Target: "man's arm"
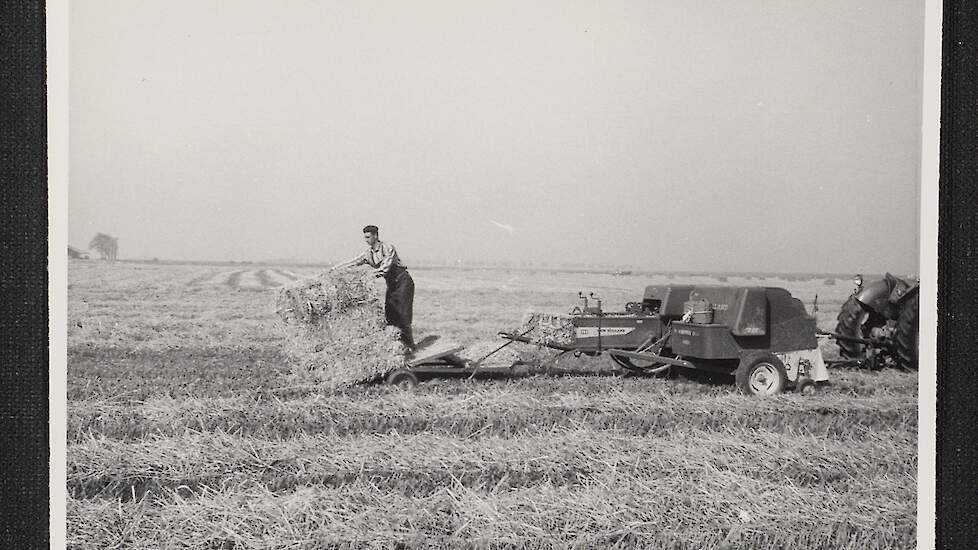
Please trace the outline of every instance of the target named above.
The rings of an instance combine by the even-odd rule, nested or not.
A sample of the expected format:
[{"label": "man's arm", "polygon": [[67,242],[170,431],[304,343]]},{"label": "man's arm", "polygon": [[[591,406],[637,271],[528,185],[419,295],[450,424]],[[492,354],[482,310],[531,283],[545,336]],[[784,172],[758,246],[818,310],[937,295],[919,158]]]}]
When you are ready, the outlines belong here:
[{"label": "man's arm", "polygon": [[342,262],[331,267],[328,271],[333,271],[361,265],[366,262],[365,257],[365,253],[360,253],[355,257],[349,260]]}]

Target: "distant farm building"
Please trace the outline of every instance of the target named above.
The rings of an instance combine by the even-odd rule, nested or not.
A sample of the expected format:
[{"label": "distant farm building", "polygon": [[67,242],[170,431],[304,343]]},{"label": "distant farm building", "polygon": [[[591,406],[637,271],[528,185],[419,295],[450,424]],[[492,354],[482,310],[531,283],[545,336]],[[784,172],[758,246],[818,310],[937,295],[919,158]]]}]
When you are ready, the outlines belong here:
[{"label": "distant farm building", "polygon": [[90,255],[88,251],[82,250],[68,245],[68,254],[69,258],[78,259],[89,259]]}]

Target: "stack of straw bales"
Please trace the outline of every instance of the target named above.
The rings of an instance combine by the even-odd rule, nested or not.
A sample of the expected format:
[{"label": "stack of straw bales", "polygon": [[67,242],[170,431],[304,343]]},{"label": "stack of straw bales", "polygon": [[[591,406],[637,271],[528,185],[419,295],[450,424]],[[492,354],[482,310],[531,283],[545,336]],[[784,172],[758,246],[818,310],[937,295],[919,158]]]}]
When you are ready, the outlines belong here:
[{"label": "stack of straw bales", "polygon": [[406,348],[400,340],[399,329],[386,325],[383,296],[368,273],[357,271],[327,272],[312,278],[301,280],[279,291],[276,300],[277,312],[284,328],[287,342],[286,351],[293,365],[292,374],[302,380],[320,383],[332,388],[344,387],[377,379],[404,365]]},{"label": "stack of straw bales", "polygon": [[575,342],[575,330],[572,317],[566,315],[529,312],[524,315],[520,327],[516,330],[519,335],[532,328],[534,329],[525,336],[533,342],[542,345],[553,344],[569,346]]}]

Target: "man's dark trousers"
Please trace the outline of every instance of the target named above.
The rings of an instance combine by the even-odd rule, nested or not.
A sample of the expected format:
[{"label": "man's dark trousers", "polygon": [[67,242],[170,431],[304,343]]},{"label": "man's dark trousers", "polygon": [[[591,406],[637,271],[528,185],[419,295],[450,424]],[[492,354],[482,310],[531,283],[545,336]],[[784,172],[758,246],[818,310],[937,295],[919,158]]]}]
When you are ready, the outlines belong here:
[{"label": "man's dark trousers", "polygon": [[403,342],[411,349],[415,348],[412,331],[413,311],[413,303],[415,287],[413,279],[406,269],[399,267],[392,267],[386,276],[386,283],[385,312],[386,322],[401,329]]}]

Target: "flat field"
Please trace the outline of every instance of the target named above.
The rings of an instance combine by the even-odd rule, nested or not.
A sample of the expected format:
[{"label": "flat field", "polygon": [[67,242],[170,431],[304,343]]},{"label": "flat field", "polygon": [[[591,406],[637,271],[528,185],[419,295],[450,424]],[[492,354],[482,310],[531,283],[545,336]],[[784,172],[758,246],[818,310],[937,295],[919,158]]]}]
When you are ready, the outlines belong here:
[{"label": "flat field", "polygon": [[[534,374],[513,379],[431,379],[410,392],[373,384],[332,392],[292,380],[274,310],[275,288],[318,270],[312,267],[72,261],[68,269],[68,540],[71,548],[355,548],[456,547],[509,548],[743,548],[904,548],[916,545],[917,379],[913,373],[832,370],[832,384],[815,394],[757,399],[739,395],[726,380],[627,378],[615,376],[608,358],[560,361],[577,375]],[[639,298],[645,285],[675,282],[717,283],[709,274],[674,279],[664,274],[614,275],[536,271],[416,269],[415,327],[419,338],[431,334],[478,350],[494,344],[496,331],[515,327],[526,310],[564,312],[575,304],[578,290],[595,291],[610,311]],[[760,279],[729,276],[727,283],[785,287],[808,305],[819,294],[819,326],[829,330],[851,283],[822,276]],[[827,358],[835,355],[832,344],[824,343]]]}]

